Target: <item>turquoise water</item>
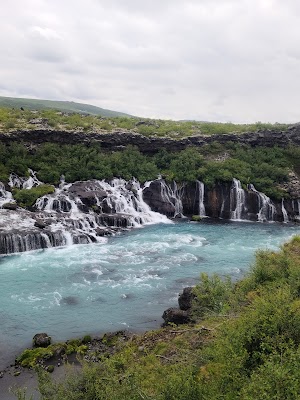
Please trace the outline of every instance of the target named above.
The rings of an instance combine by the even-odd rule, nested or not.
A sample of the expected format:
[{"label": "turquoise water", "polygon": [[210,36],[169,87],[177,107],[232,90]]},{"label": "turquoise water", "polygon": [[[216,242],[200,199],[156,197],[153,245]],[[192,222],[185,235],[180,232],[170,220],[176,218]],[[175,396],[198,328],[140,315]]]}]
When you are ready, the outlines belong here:
[{"label": "turquoise water", "polygon": [[242,277],[248,269],[258,248],[275,249],[294,234],[300,233],[300,227],[285,224],[241,223],[236,222],[218,223],[205,222],[201,223],[179,222],[181,223],[152,225],[110,238],[103,244],[76,245],[64,248],[56,248],[13,255],[0,258],[0,368],[10,361],[23,347],[30,346],[32,337],[38,332],[46,332],[52,336],[54,340],[62,340],[87,334],[98,334],[119,329],[144,330],[157,327],[162,323],[161,315],[166,308],[177,305],[178,294],[183,287],[194,284],[202,270],[211,273],[216,272],[222,275],[230,275],[235,279]]}]

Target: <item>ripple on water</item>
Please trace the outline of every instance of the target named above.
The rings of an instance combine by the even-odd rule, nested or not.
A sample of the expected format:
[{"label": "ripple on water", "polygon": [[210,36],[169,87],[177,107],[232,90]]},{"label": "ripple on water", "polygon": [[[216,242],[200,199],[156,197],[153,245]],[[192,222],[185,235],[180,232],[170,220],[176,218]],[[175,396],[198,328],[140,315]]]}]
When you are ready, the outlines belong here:
[{"label": "ripple on water", "polygon": [[300,233],[300,228],[275,224],[256,224],[246,223],[215,224],[203,222],[199,224],[182,223],[167,225],[153,225],[110,238],[107,243],[75,246],[68,248],[51,249],[9,256],[0,258],[0,299],[5,315],[1,320],[0,337],[0,347],[6,340],[12,350],[22,344],[26,345],[37,331],[45,331],[58,340],[94,332],[119,329],[125,326],[130,329],[151,328],[159,326],[164,309],[176,305],[179,291],[185,286],[190,286],[196,283],[201,272],[229,274],[236,279],[244,274],[253,260],[255,250],[259,248],[275,248],[293,233]]}]

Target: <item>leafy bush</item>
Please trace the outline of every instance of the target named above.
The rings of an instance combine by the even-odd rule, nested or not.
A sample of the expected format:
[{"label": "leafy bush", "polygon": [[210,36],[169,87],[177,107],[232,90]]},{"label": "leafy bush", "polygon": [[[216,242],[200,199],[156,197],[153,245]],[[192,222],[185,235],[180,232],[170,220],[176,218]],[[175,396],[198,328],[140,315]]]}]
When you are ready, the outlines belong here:
[{"label": "leafy bush", "polygon": [[34,187],[30,189],[14,189],[13,192],[14,197],[20,207],[28,207],[33,206],[37,199],[40,197],[45,196],[43,195],[54,193],[55,189],[53,186],[44,184],[46,185],[40,185],[36,187]]}]

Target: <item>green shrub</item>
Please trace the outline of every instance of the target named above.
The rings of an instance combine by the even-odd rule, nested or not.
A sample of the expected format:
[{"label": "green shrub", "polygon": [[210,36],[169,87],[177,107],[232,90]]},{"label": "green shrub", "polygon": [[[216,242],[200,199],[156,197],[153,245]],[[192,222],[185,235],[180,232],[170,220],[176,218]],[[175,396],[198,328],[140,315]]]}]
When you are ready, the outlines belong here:
[{"label": "green shrub", "polygon": [[13,192],[14,197],[20,207],[29,207],[34,205],[34,204],[38,198],[44,196],[44,195],[54,193],[55,189],[52,185],[48,185],[46,184],[44,185],[40,185],[36,187],[34,187],[30,189],[14,189]]}]

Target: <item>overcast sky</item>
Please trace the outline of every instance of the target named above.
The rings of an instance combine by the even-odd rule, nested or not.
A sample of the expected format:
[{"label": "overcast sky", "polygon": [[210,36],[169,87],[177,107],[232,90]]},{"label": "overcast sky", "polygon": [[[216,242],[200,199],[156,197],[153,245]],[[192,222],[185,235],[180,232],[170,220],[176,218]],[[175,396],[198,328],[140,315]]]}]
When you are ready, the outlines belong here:
[{"label": "overcast sky", "polygon": [[0,95],[5,96],[77,101],[145,117],[206,120],[228,122],[300,122],[300,0],[84,0],[12,0],[1,2],[0,49]]}]

